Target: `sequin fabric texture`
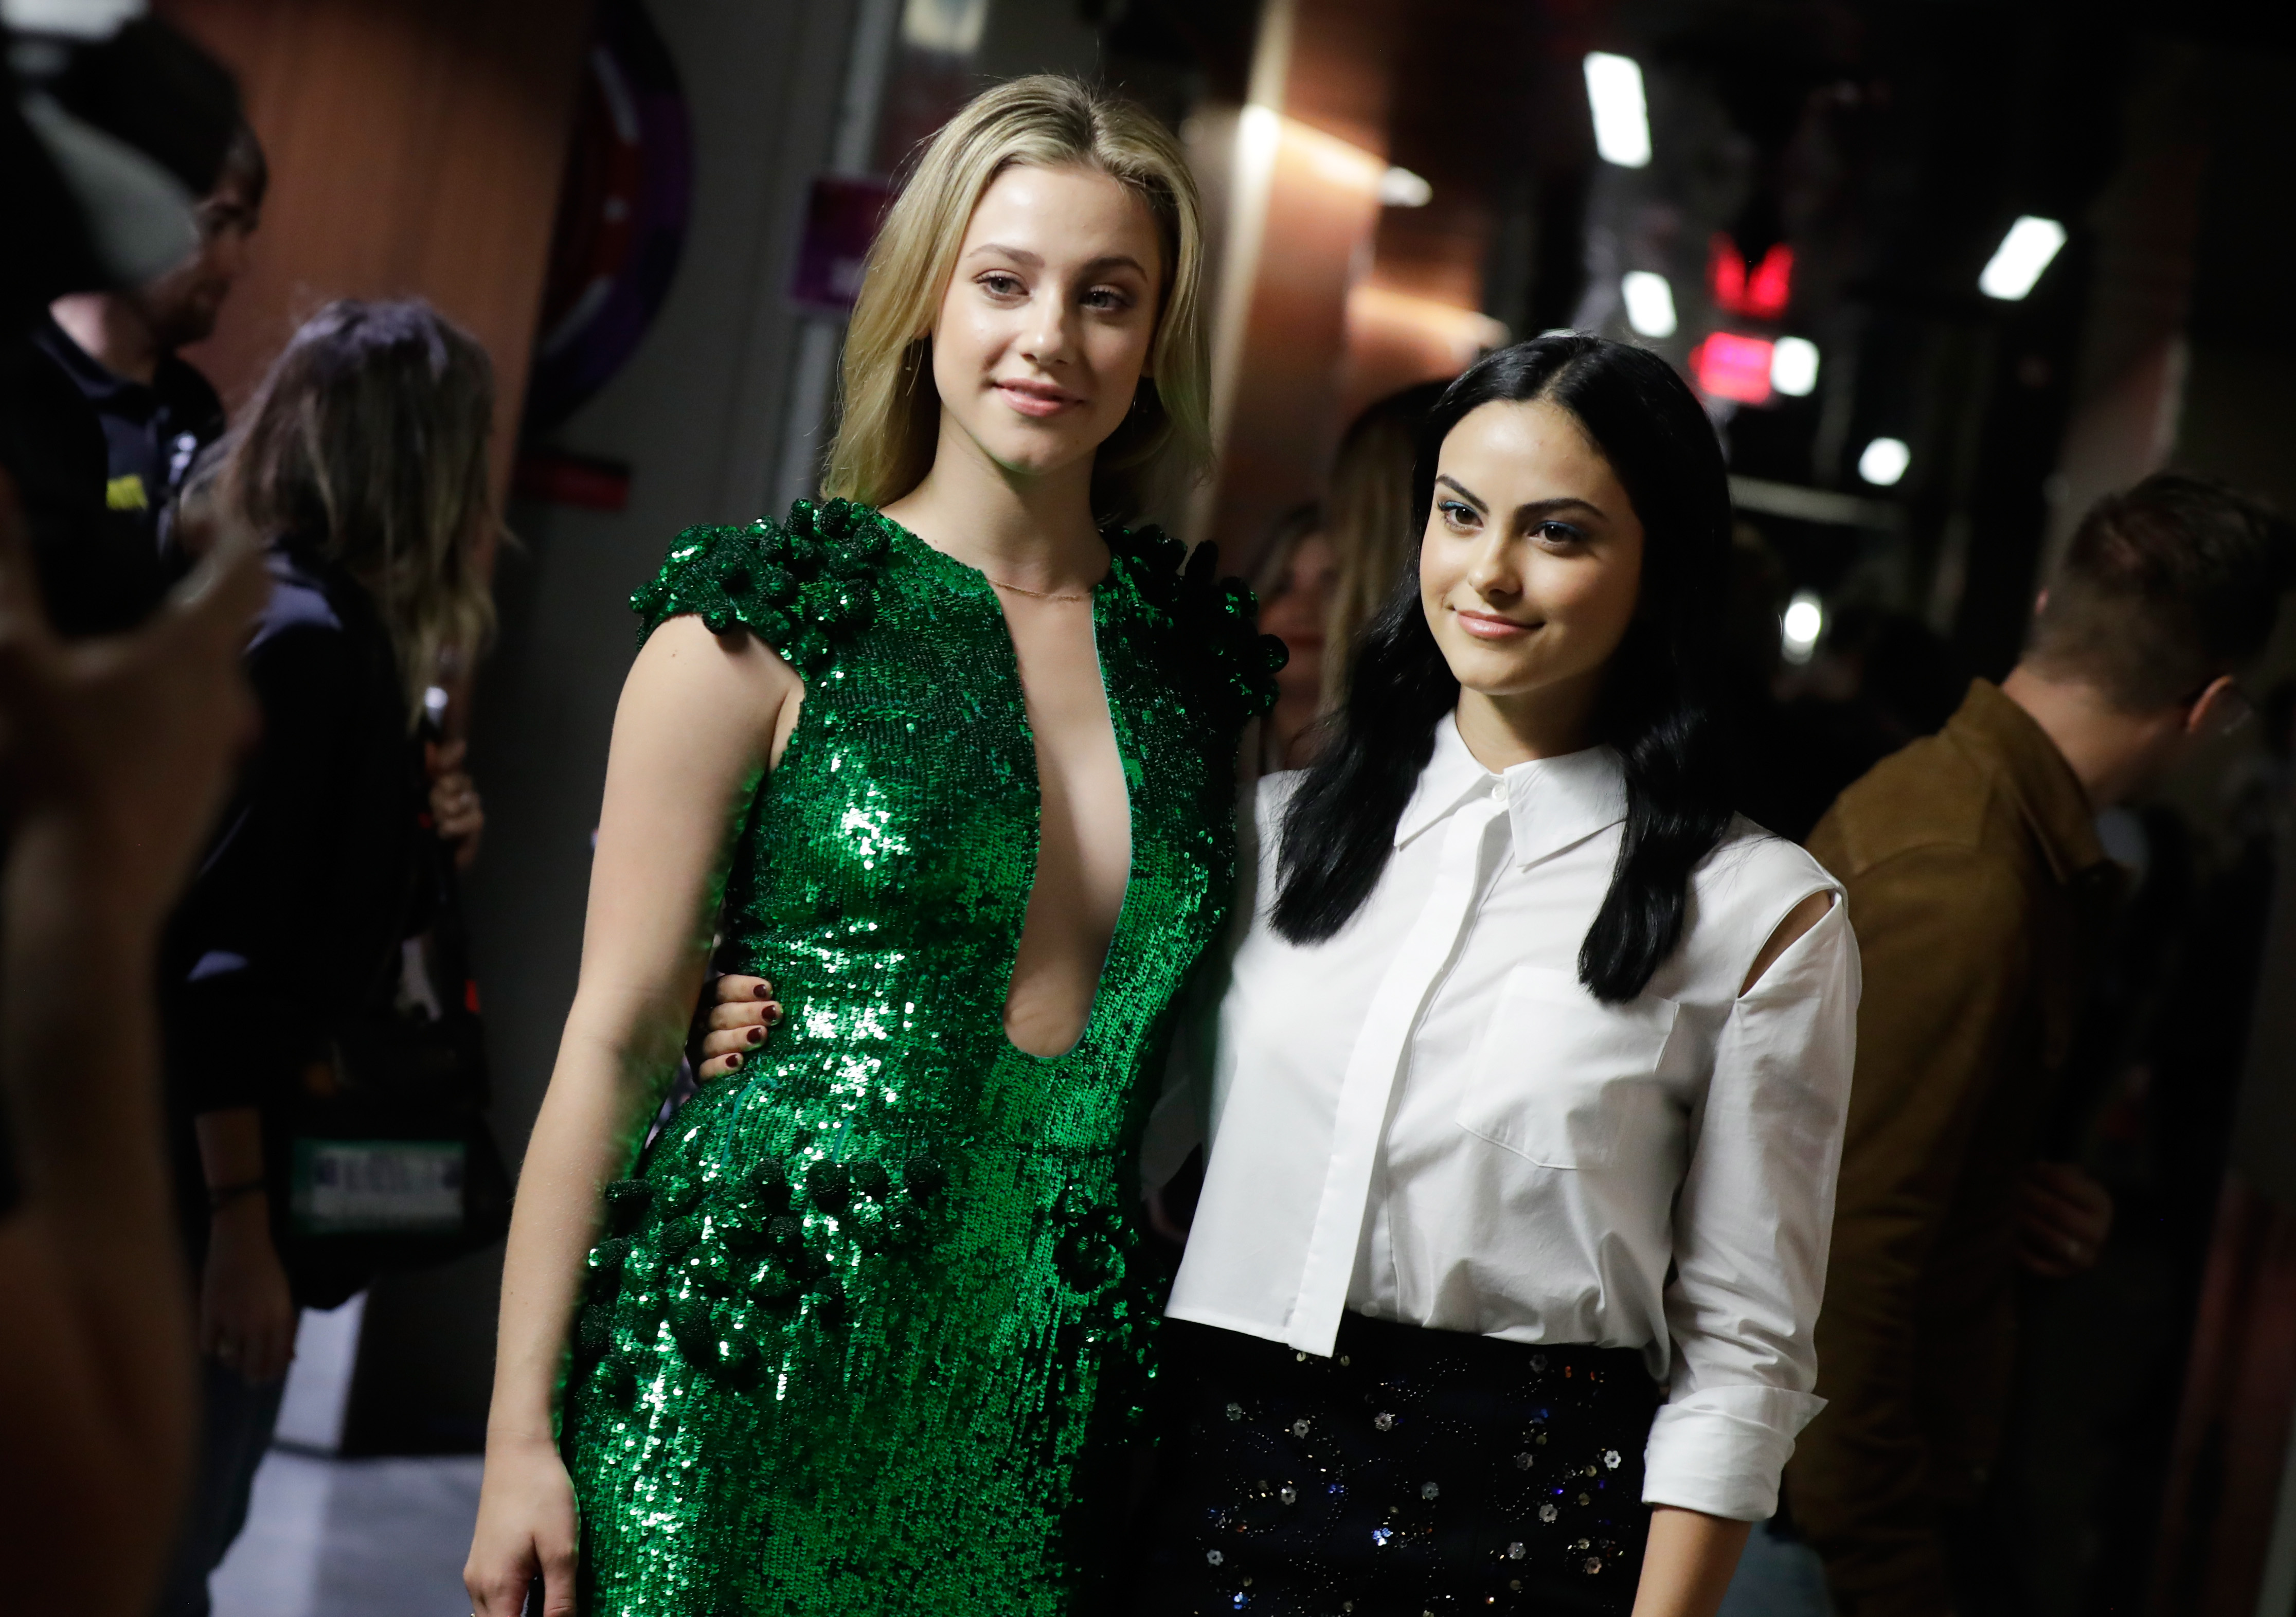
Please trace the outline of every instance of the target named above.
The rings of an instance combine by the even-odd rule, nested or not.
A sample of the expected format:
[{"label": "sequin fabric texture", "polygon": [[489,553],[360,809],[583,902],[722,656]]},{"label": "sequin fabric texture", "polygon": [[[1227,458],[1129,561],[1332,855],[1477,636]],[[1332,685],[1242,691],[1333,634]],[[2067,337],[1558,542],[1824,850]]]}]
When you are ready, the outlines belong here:
[{"label": "sequin fabric texture", "polygon": [[1224,917],[1234,878],[1234,763],[1242,726],[1270,703],[1281,646],[1257,635],[1250,595],[1153,530],[1109,534],[1113,565],[1093,595],[1096,642],[1133,812],[1133,867],[1096,999],[1077,1047],[1055,1059],[1024,1054],[1004,1037],[1002,1010],[1035,869],[1039,804],[1034,748],[1009,633],[988,581],[864,506],[797,505],[785,522],[688,531],[635,603],[647,628],[695,612],[718,633],[749,628],[784,654],[808,687],[796,731],[740,826],[724,905],[725,966],[772,978],[787,1014],[762,1054],[685,1105],[629,1178],[607,1190],[607,1235],[592,1252],[568,1387],[564,1439],[582,1512],[584,1610],[593,1613],[1059,1613],[1103,1610],[1127,1485],[1123,1453],[1152,1376],[1153,1312],[1135,1274],[1132,1164],[1171,1004]]},{"label": "sequin fabric texture", "polygon": [[1541,1347],[1397,1325],[1347,1315],[1329,1359],[1201,1324],[1166,1321],[1169,1409],[1144,1539],[1144,1574],[1135,1617],[1186,1617],[1240,1613],[1272,1617],[1624,1617],[1633,1603],[1649,1522],[1642,1494],[1644,1449],[1660,1396],[1637,1352],[1575,1344]]}]

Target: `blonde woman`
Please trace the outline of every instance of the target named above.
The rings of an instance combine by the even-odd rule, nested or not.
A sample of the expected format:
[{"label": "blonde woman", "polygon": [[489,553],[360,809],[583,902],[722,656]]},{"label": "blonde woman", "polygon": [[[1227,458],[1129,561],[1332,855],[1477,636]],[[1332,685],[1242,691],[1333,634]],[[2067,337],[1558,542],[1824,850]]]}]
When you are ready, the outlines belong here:
[{"label": "blonde woman", "polygon": [[[1059,78],[1032,78],[984,94],[929,144],[873,248],[844,359],[844,412],[821,507],[800,501],[784,522],[688,531],[637,601],[645,629],[612,737],[580,979],[554,1075],[526,1158],[507,1260],[486,1481],[466,1580],[479,1613],[513,1617],[539,1576],[545,1612],[1056,1613],[1107,1609],[1107,1539],[1124,1499],[1120,1442],[1142,1396],[1152,1309],[1134,1280],[1133,1171],[1149,1066],[1168,1008],[1222,918],[1233,882],[1233,798],[1240,731],[1273,695],[1247,594],[1218,587],[1162,537],[1114,525],[1160,452],[1200,459],[1205,444],[1199,202],[1175,143],[1142,113]],[[638,1149],[699,992],[714,923],[728,969],[770,981],[776,1034]]]}]

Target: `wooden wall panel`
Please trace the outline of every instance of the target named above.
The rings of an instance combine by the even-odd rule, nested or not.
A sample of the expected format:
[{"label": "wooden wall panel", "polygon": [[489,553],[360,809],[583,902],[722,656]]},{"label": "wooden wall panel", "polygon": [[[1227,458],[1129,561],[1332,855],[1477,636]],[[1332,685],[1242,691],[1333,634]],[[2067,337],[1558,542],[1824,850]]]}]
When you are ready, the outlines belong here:
[{"label": "wooden wall panel", "polygon": [[470,330],[487,346],[498,372],[496,486],[506,477],[531,349],[589,6],[572,0],[161,0],[155,9],[209,47],[239,74],[250,116],[272,163],[272,186],[250,275],[234,293],[215,337],[190,353],[236,406],[299,321],[332,297],[424,296]]},{"label": "wooden wall panel", "polygon": [[[1271,525],[1287,508],[1320,496],[1342,422],[1337,411],[1346,353],[1348,296],[1367,251],[1379,211],[1377,186],[1384,165],[1370,154],[1288,118],[1275,125],[1264,227],[1246,316],[1242,358],[1218,466],[1218,503],[1211,534],[1230,567],[1249,568]],[[1249,121],[1243,139],[1256,138]]]}]

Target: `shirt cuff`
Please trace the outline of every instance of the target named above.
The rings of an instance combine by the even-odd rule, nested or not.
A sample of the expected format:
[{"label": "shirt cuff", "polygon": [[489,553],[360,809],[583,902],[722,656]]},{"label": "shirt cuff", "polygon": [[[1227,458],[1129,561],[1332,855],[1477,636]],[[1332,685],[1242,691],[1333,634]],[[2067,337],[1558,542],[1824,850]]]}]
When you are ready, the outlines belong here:
[{"label": "shirt cuff", "polygon": [[1707,1387],[1678,1397],[1658,1410],[1645,1449],[1644,1503],[1683,1507],[1728,1520],[1758,1521],[1776,1514],[1780,1476],[1800,1430],[1824,1407],[1825,1400],[1808,1393],[1766,1385]]}]

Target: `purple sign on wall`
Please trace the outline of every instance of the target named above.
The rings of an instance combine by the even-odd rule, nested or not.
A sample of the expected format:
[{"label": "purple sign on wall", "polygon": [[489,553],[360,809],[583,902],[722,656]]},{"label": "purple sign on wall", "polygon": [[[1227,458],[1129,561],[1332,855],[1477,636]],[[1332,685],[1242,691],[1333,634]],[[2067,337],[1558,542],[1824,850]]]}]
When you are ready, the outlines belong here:
[{"label": "purple sign on wall", "polygon": [[839,316],[849,313],[860,284],[866,255],[893,194],[891,185],[878,179],[824,176],[815,178],[808,199],[805,224],[795,262],[791,294],[792,300],[807,309]]}]

